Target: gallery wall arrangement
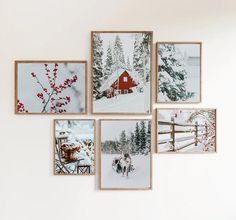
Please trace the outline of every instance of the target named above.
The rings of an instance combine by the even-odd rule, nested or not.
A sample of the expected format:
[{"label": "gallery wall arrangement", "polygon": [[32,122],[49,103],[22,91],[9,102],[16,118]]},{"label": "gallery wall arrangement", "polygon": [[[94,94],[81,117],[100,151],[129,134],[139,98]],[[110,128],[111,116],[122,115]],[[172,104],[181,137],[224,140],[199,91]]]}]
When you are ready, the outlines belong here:
[{"label": "gallery wall arrangement", "polygon": [[[216,152],[216,108],[185,108],[183,104],[196,104],[201,102],[204,95],[201,90],[202,74],[202,42],[157,42],[155,51],[156,61],[156,82],[153,82],[155,71],[153,71],[153,31],[91,31],[91,77],[88,79],[87,61],[73,60],[21,60],[15,61],[15,114],[20,115],[36,114],[67,115],[78,115],[82,116],[87,114],[87,102],[91,102],[91,114],[99,115],[99,123],[94,119],[81,118],[59,119],[54,119],[54,128],[53,133],[54,147],[53,171],[55,175],[68,176],[99,175],[99,185],[101,190],[152,190],[152,172],[156,172],[152,165],[153,147],[155,147],[158,154],[169,153],[176,155],[180,153],[200,153],[204,154]],[[157,109],[153,110],[152,95],[152,88],[155,84]],[[122,115],[142,116],[142,119],[120,119]],[[155,142],[151,143],[153,133],[151,130],[153,119],[155,124],[156,132]],[[177,107],[167,108],[161,106],[165,104],[182,104],[181,108]],[[88,90],[90,90],[91,98],[87,99]],[[113,119],[103,119],[107,114]],[[91,88],[87,86],[88,80],[91,82]],[[96,124],[98,124],[98,136],[96,132]],[[100,166],[96,172],[97,161]],[[157,117],[151,116],[154,111]]]}]

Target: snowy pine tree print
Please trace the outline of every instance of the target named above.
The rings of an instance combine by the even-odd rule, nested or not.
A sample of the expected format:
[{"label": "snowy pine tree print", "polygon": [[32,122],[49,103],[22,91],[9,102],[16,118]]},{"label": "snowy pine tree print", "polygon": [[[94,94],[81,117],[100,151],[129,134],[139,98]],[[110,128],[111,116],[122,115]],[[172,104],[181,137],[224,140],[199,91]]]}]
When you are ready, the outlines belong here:
[{"label": "snowy pine tree print", "polygon": [[[151,62],[152,32],[141,32],[135,33],[127,32],[93,32],[93,43],[97,45],[93,45],[93,86],[94,90],[93,111],[95,113],[133,113],[150,114],[150,84]],[[100,56],[95,59],[96,55]],[[129,104],[133,102],[133,106]]]},{"label": "snowy pine tree print", "polygon": [[200,65],[200,48],[201,48],[199,43],[193,44],[169,43],[158,43],[158,102],[199,102],[200,100]]}]

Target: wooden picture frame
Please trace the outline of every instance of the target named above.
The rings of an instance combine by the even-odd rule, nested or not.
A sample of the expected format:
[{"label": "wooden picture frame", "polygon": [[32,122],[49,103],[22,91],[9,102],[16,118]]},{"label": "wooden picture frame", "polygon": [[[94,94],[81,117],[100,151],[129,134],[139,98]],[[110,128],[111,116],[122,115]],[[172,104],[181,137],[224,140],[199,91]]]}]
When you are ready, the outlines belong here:
[{"label": "wooden picture frame", "polygon": [[[151,119],[100,119],[99,122],[99,132],[100,130],[99,137],[99,151],[98,149],[99,157],[99,186],[100,190],[152,190],[152,168],[153,170],[152,163],[152,142],[151,138],[150,139],[150,143],[149,150],[150,150],[149,155],[149,177],[148,182],[149,180],[149,186],[145,187],[104,187],[102,183],[103,174],[102,169],[102,127],[102,122],[108,121],[111,122],[119,122],[121,121],[126,122],[130,121],[133,122],[137,122],[146,121],[150,123],[150,126],[151,126]],[[150,137],[151,137],[152,133],[152,131],[151,127],[150,128]],[[118,173],[117,175],[119,175]],[[121,176],[120,178],[122,178]],[[124,176],[123,178],[125,178]],[[111,165],[112,167],[112,164]]]},{"label": "wooden picture frame", "polygon": [[[164,42],[156,42],[156,100],[158,104],[197,104],[202,102],[202,42],[198,41],[186,42],[165,41],[167,42],[162,41]],[[197,86],[198,87],[197,90],[199,90],[199,95],[198,93],[199,98],[197,100],[193,101],[187,101],[189,100],[181,101],[170,101],[172,100],[165,101],[161,101],[158,99],[160,95],[159,94],[159,73],[158,69],[159,61],[158,62],[159,52],[158,54],[159,45],[164,45],[162,44],[167,44],[174,45],[172,44],[181,45],[191,45],[191,44],[195,45],[199,45],[199,56],[200,56],[198,60],[199,60],[199,87]]]},{"label": "wooden picture frame", "polygon": [[[151,115],[152,113],[152,104],[153,106],[152,99],[152,83],[153,75],[152,77],[153,72],[152,68],[153,60],[152,56],[153,54],[153,31],[92,31],[91,34],[91,83],[92,92],[91,99],[91,108],[92,114],[97,115],[146,115]],[[150,35],[150,41],[149,39],[150,49],[150,67],[149,65],[150,70],[149,79],[150,83],[149,94],[149,98],[148,103],[149,101],[149,107],[148,112],[129,112],[128,110],[124,111],[117,111],[111,112],[114,110],[110,111],[97,111],[95,108],[93,95],[94,87],[94,80],[93,82],[94,77],[94,73],[93,69],[94,63],[94,41],[93,36],[96,34],[142,34],[146,34]],[[114,93],[111,97],[115,97],[115,90],[117,89],[114,89]],[[126,94],[128,93],[122,93],[122,91],[117,93]],[[119,85],[119,81],[118,78],[115,82],[117,81]],[[120,75],[119,73],[119,79],[122,74]],[[107,104],[102,105],[106,105],[107,107]]]},{"label": "wooden picture frame", "polygon": [[[91,175],[95,175],[96,171],[96,130],[96,120],[94,119],[54,119],[53,122],[53,150],[54,148],[53,153],[53,174],[59,176],[65,176],[63,175],[69,176],[79,176],[86,175],[90,176]],[[56,170],[56,154],[58,154],[58,150],[60,149],[56,149],[57,142],[56,133],[56,122],[59,121],[69,121],[67,120],[72,121],[93,122],[93,162],[94,160],[93,167],[93,172],[89,172],[91,171],[91,166],[90,169],[88,165],[83,165],[79,166],[79,165],[80,160],[77,165],[77,173],[57,173]],[[62,163],[61,160],[61,156],[59,161],[63,166],[64,160]],[[78,169],[81,172],[79,173],[78,174]]]},{"label": "wooden picture frame", "polygon": [[[87,61],[81,60],[16,60],[15,63],[15,114],[32,115],[45,114],[46,115],[60,114],[83,115],[87,114]],[[61,101],[56,101],[57,103],[52,104],[50,108],[47,106],[48,110],[42,106],[39,107],[42,109],[32,111],[28,109],[30,105],[35,106],[43,103],[43,99],[53,88],[50,86],[56,85],[57,87],[62,86],[60,90],[54,100],[59,100],[59,95],[66,96],[61,98],[64,103],[61,102]],[[23,80],[25,80],[24,77],[28,80],[25,76],[20,79],[19,74],[20,69],[20,65],[22,65],[22,68],[29,68],[27,73],[29,77],[32,77],[32,83],[30,82],[27,83],[27,88],[36,88],[39,90],[34,92],[35,100],[31,97],[30,98],[27,96],[33,92],[29,89],[27,91],[23,85],[25,95],[20,95],[20,89],[19,83]],[[61,77],[63,77],[62,82],[54,83],[52,79],[57,79],[58,81],[59,76],[54,74],[54,70],[57,70],[57,73],[63,70],[67,69],[66,74]],[[35,71],[30,71],[34,64],[36,68],[40,68],[41,73],[35,73]],[[25,106],[24,102],[20,101],[23,98],[21,97],[29,99],[27,101],[28,106]],[[69,105],[69,109],[78,109],[78,113],[76,110],[64,112]],[[77,72],[69,68],[73,67],[81,70]],[[75,105],[75,101],[78,102],[77,107],[71,107],[71,105]],[[63,85],[63,78],[68,77],[64,83]],[[68,94],[73,94],[73,100],[70,95],[66,95]],[[60,103],[60,107],[55,107],[58,105],[58,102]],[[55,69],[53,69],[53,65],[55,65]],[[42,71],[44,65],[45,70]],[[30,84],[36,85],[34,87]],[[37,78],[41,76],[41,79]],[[36,102],[34,104],[32,100]],[[81,84],[81,88],[79,87]],[[39,81],[44,80],[41,82]]]},{"label": "wooden picture frame", "polygon": [[[156,109],[156,152],[159,154],[206,154],[217,153],[217,109],[215,108],[160,108]],[[212,142],[207,142],[207,137],[210,132],[209,133],[208,131],[203,129],[207,129],[208,125],[206,123],[205,125],[199,124],[195,122],[195,124],[193,123],[179,122],[175,122],[175,119],[171,119],[171,121],[161,121],[162,125],[167,126],[171,126],[166,130],[160,131],[159,126],[160,122],[159,117],[159,111],[174,111],[178,112],[182,111],[202,111],[203,113],[208,111],[212,111],[214,116],[214,120],[211,120],[211,126],[213,123],[214,127],[213,132],[213,137],[214,141]],[[183,137],[178,137],[179,139],[177,142],[179,143],[187,141],[193,141],[193,143],[189,143],[184,146],[183,146],[176,150],[173,149],[168,151],[161,151],[159,145],[160,144],[164,144],[168,142],[168,138],[162,140],[164,141],[160,143],[159,144],[160,140],[159,136],[162,135],[166,135],[170,134],[170,142],[174,140],[174,143],[177,138],[175,135],[178,134],[183,134],[187,133],[194,134],[194,137],[189,136]],[[189,151],[183,151],[181,152],[182,149],[189,147],[194,144],[196,146],[198,146],[198,142],[201,144],[198,140],[198,138],[202,138],[201,137],[205,139],[201,141],[203,142],[204,140],[205,147],[209,145],[210,146],[208,150],[208,151],[190,149]],[[179,128],[187,127],[191,130],[187,129],[182,131],[181,129],[177,131],[176,127],[181,127]],[[214,147],[211,148],[211,143],[214,143]],[[198,131],[202,132],[202,134],[200,133],[199,135]],[[172,143],[172,146],[176,145],[174,144]],[[171,133],[172,135],[173,137],[171,137]],[[177,117],[176,114],[175,117]],[[170,127],[173,126],[172,128]],[[173,135],[174,132],[174,136]]]}]

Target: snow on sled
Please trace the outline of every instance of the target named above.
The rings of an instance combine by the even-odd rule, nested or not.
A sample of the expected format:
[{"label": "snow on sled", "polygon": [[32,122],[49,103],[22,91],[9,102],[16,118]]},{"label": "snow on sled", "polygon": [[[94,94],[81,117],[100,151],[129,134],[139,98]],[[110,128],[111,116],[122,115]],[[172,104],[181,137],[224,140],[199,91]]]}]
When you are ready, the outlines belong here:
[{"label": "snow on sled", "polygon": [[134,166],[133,166],[130,154],[126,153],[124,154],[120,155],[122,156],[116,157],[114,158],[112,164],[112,168],[118,173],[122,173],[123,176],[127,176],[128,178],[128,173],[134,170]]}]

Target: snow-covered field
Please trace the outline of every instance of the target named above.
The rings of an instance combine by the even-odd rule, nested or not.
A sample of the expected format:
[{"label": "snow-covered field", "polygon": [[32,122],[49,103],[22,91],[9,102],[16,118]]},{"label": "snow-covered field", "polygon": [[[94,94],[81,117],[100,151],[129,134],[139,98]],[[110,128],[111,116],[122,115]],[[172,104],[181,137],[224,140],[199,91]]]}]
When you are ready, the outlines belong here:
[{"label": "snow-covered field", "polygon": [[150,84],[148,84],[144,90],[143,94],[136,91],[136,89],[133,93],[121,95],[112,98],[108,98],[104,97],[98,100],[95,100],[93,104],[94,110],[94,112],[108,113],[111,112],[125,112],[146,113],[150,113]]},{"label": "snow-covered field", "polygon": [[134,166],[135,170],[130,172],[128,177],[123,177],[122,174],[118,174],[112,167],[112,162],[114,158],[119,155],[113,154],[102,154],[101,159],[101,187],[104,188],[130,188],[134,189],[139,188],[150,188],[150,155],[144,156],[146,155],[139,155],[131,156],[132,158],[132,163]]}]

